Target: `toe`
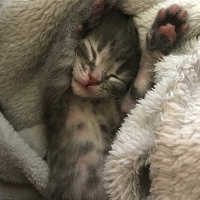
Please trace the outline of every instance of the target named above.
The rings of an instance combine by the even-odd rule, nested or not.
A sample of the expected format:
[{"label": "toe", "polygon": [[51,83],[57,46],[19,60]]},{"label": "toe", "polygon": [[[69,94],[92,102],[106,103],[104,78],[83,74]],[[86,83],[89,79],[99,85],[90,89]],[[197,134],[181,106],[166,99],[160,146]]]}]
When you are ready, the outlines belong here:
[{"label": "toe", "polygon": [[180,11],[179,16],[181,20],[182,18],[182,20],[186,18],[187,14],[187,11]]},{"label": "toe", "polygon": [[163,18],[165,16],[166,12],[164,8],[160,10],[158,14],[159,19],[160,18]]},{"label": "toe", "polygon": [[170,10],[172,14],[176,14],[178,12],[179,8],[180,7],[176,4],[174,4],[171,8]]}]

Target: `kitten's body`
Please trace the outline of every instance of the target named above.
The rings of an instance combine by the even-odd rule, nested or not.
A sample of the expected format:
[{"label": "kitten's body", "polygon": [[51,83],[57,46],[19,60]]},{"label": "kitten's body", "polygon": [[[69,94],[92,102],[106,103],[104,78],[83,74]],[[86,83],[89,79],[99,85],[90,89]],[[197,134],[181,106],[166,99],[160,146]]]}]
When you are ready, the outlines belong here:
[{"label": "kitten's body", "polygon": [[[64,128],[59,133],[52,136],[52,141],[49,150],[49,155],[51,171],[51,180],[49,184],[52,196],[48,199],[68,199],[72,200],[87,199],[106,200],[107,198],[104,191],[102,179],[103,175],[102,173],[106,154],[110,148],[115,133],[121,122],[121,117],[115,101],[103,101],[99,102],[96,100],[91,101],[74,95],[73,92],[68,92],[66,99],[69,105],[68,117]],[[50,185],[53,183],[57,183],[57,187]]]},{"label": "kitten's body", "polygon": [[[103,187],[103,177],[102,173],[106,155],[111,146],[113,138],[123,119],[124,115],[121,105],[127,100],[132,103],[130,107],[134,106],[135,100],[133,94],[137,96],[143,96],[148,89],[151,82],[153,82],[153,65],[159,58],[158,53],[165,54],[162,50],[170,47],[174,43],[171,39],[172,28],[166,26],[167,31],[160,35],[158,29],[165,13],[158,16],[152,28],[151,37],[147,37],[147,47],[143,54],[141,63],[142,65],[140,74],[144,73],[144,80],[139,75],[135,85],[134,81],[139,67],[140,51],[138,41],[138,36],[133,23],[129,18],[118,11],[113,9],[110,13],[105,16],[99,26],[85,36],[78,47],[76,57],[74,62],[73,51],[69,51],[65,42],[70,42],[70,36],[58,38],[47,61],[45,76],[46,80],[44,86],[44,99],[45,119],[49,140],[49,147],[48,156],[50,167],[50,174],[49,183],[47,189],[47,199],[56,200],[104,200],[108,199]],[[177,14],[172,21],[176,20],[176,26],[181,28],[186,21],[183,19],[178,19]],[[156,45],[160,43],[160,38],[166,39],[160,49]],[[177,38],[180,39],[183,32],[180,28],[177,32]],[[171,17],[170,12],[165,15]],[[62,47],[58,45],[65,43]],[[156,35],[157,39],[152,40]],[[64,47],[59,51],[54,51]]]},{"label": "kitten's body", "polygon": [[[102,175],[105,158],[111,146],[113,138],[123,119],[124,114],[121,108],[121,101],[128,91],[130,85],[136,76],[139,67],[140,55],[140,51],[138,41],[138,36],[135,27],[131,18],[126,16],[118,11],[114,9],[104,16],[99,26],[87,34],[80,43],[78,49],[73,70],[72,85],[61,98],[60,108],[54,112],[55,116],[51,116],[50,123],[54,124],[49,130],[49,150],[48,157],[50,164],[50,179],[48,187],[48,199],[89,200],[104,200],[108,199],[103,188]],[[59,54],[59,52],[54,53]]]}]

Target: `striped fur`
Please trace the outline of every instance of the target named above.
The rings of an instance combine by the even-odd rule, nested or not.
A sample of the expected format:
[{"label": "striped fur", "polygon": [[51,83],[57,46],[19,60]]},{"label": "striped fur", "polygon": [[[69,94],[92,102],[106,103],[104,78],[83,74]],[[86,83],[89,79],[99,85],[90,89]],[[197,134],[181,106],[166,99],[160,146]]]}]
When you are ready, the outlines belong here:
[{"label": "striped fur", "polygon": [[[116,132],[122,122],[124,115],[121,109],[121,101],[128,91],[130,85],[136,77],[139,66],[140,56],[140,52],[137,33],[131,17],[126,16],[118,11],[114,9],[103,17],[99,25],[88,33],[84,35],[75,53],[69,49],[71,38],[66,37],[54,44],[47,64],[56,60],[59,65],[52,68],[48,67],[46,72],[48,81],[43,84],[45,96],[44,98],[45,118],[47,127],[49,142],[48,160],[50,165],[50,174],[49,183],[47,189],[47,199],[70,200],[104,200],[108,199],[103,186],[103,169],[106,155],[111,147],[112,142]],[[87,78],[89,73],[98,77],[99,84],[87,88],[87,91],[82,89],[76,82],[76,79]],[[70,77],[72,77],[71,88],[67,89],[70,84]],[[73,61],[75,63],[73,69],[66,66],[72,66]],[[50,79],[48,75],[51,75]]]}]

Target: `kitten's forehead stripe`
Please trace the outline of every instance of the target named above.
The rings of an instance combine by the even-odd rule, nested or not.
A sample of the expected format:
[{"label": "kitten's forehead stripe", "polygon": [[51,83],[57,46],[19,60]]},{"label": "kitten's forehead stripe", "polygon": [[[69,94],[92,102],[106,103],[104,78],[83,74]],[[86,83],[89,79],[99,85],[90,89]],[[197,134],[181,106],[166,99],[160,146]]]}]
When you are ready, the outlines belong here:
[{"label": "kitten's forehead stripe", "polygon": [[95,60],[94,59],[93,48],[91,44],[91,41],[89,39],[85,39],[84,42],[87,49],[88,55],[89,55],[88,59],[91,61]]},{"label": "kitten's forehead stripe", "polygon": [[82,41],[78,49],[77,53],[80,57],[83,56],[87,59],[89,58],[89,54],[85,43],[83,42]]},{"label": "kitten's forehead stripe", "polygon": [[93,59],[94,60],[96,60],[97,55],[96,54],[95,50],[94,50],[92,45],[91,42],[92,41],[89,41],[90,47],[92,51]]}]

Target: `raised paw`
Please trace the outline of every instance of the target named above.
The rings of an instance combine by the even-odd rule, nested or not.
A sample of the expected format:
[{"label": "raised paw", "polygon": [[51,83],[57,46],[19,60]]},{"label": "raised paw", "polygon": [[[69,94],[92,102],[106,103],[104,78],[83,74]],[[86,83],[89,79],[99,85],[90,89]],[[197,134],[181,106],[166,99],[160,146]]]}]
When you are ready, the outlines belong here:
[{"label": "raised paw", "polygon": [[178,5],[174,4],[174,5],[167,9],[162,9],[159,11],[150,31],[147,35],[147,45],[150,50],[159,52],[165,55],[169,54],[171,50],[180,40],[184,34],[189,28],[189,26],[187,22],[187,11],[180,8]]}]

